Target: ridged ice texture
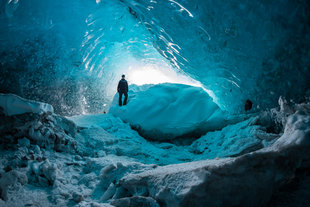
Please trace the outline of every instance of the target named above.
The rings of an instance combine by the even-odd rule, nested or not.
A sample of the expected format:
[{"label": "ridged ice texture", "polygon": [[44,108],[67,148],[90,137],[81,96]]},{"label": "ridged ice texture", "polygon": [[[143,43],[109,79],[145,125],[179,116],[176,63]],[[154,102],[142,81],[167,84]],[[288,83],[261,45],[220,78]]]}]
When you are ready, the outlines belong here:
[{"label": "ridged ice texture", "polygon": [[309,48],[310,44],[309,31],[309,3],[305,1],[293,1],[285,0],[273,2],[269,1],[254,1],[248,0],[234,1],[188,0],[147,1],[139,0],[125,0],[139,15],[149,30],[154,34],[156,41],[155,48],[164,56],[168,58],[175,67],[183,70],[203,83],[207,88],[212,90],[219,100],[217,101],[222,108],[239,112],[245,99],[250,98],[256,106],[269,107],[275,103],[280,94],[294,99],[303,98],[305,91],[309,90]]},{"label": "ridged ice texture", "polygon": [[306,0],[296,1],[282,0],[277,2],[244,0],[238,1],[184,0],[71,0],[64,1],[58,0],[33,1],[21,0],[5,0],[0,2],[0,45],[1,63],[0,90],[6,92],[13,92],[22,96],[47,102],[53,104],[56,112],[73,114],[85,112],[100,112],[104,110],[102,103],[111,97],[119,74],[126,71],[131,66],[149,65],[170,69],[172,65],[175,70],[183,72],[202,83],[208,89],[212,90],[220,107],[233,113],[240,112],[246,99],[251,99],[256,107],[264,108],[276,105],[276,101],[280,95],[299,101],[309,94],[309,65],[310,57],[309,16],[310,6]]},{"label": "ridged ice texture", "polygon": [[166,59],[159,54],[153,46],[151,35],[137,17],[133,16],[125,5],[118,1],[89,1],[69,0],[64,2],[60,0],[35,1],[2,1],[0,5],[0,20],[1,30],[0,39],[1,69],[0,88],[2,92],[11,92],[24,97],[47,102],[53,105],[57,113],[72,114],[101,112],[105,111],[104,105],[109,99],[114,96],[115,90],[120,74],[132,67],[148,65],[154,65],[161,68],[171,68]]}]

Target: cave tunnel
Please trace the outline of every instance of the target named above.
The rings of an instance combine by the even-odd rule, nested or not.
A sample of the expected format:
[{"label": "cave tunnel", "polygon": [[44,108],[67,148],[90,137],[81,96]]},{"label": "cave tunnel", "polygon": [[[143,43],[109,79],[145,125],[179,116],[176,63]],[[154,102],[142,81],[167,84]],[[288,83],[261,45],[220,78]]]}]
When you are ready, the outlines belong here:
[{"label": "cave tunnel", "polygon": [[[168,206],[306,206],[310,203],[309,174],[310,118],[310,4],[307,0],[293,1],[286,0],[270,1],[153,0],[0,0],[0,146],[0,206]],[[117,85],[123,73],[129,85],[128,104],[122,107],[118,106]]]}]

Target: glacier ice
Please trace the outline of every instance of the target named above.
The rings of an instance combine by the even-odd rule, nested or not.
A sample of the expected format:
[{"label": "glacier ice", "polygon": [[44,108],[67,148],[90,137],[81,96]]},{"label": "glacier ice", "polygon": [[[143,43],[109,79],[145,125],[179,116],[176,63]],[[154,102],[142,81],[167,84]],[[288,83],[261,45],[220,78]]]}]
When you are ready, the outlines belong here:
[{"label": "glacier ice", "polygon": [[0,88],[2,92],[10,92],[26,98],[34,99],[52,104],[56,112],[67,115],[86,113],[100,113],[107,109],[101,103],[110,104],[118,78],[123,73],[134,73],[135,68],[140,69],[146,66],[168,70],[174,70],[187,75],[198,81],[214,94],[215,101],[221,109],[233,113],[241,113],[245,99],[251,99],[256,110],[274,107],[280,95],[296,102],[305,101],[305,95],[309,94],[309,33],[309,2],[305,0],[294,2],[286,0],[279,2],[254,2],[245,0],[232,2],[204,0],[188,1],[184,0],[172,1],[108,0],[94,1],[71,0],[64,2],[59,0],[33,1],[17,0],[19,1],[2,1],[0,8],[1,65]]},{"label": "glacier ice", "polygon": [[181,84],[164,83],[166,84],[163,84],[136,86],[131,85],[129,92],[129,103],[125,106],[119,107],[117,104],[118,94],[116,94],[111,108],[109,112],[115,116],[119,117],[124,121],[130,123],[130,125],[138,130],[140,134],[150,139],[163,140],[174,139],[181,136],[195,137],[200,136],[208,131],[220,129],[228,122],[228,118],[222,110],[215,104],[210,96],[202,88]]},{"label": "glacier ice", "polygon": [[[31,0],[1,0],[0,8],[0,206],[101,206],[105,207],[160,206],[310,206],[309,174],[310,78],[309,74],[310,46],[310,4],[308,0],[291,1],[287,0],[275,1],[149,0]],[[118,107],[114,100],[117,82],[124,72],[130,84],[130,98],[127,106]],[[248,98],[253,102],[253,109],[244,113],[244,103]],[[140,85],[147,83],[155,85]]]},{"label": "glacier ice", "polygon": [[2,111],[5,115],[9,116],[14,115],[21,114],[29,112],[35,113],[39,113],[39,114],[48,112],[53,113],[54,111],[53,107],[49,104],[32,101],[32,102],[26,100],[13,94],[1,94],[0,92],[0,107],[2,107],[3,111]]}]

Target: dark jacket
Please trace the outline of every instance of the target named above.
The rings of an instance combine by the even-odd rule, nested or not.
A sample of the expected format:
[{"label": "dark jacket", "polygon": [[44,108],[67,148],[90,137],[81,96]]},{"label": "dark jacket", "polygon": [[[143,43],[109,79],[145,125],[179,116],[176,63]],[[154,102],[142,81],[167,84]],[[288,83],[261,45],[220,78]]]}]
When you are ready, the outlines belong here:
[{"label": "dark jacket", "polygon": [[128,84],[126,80],[125,79],[121,79],[118,84],[117,91],[120,93],[128,93]]}]

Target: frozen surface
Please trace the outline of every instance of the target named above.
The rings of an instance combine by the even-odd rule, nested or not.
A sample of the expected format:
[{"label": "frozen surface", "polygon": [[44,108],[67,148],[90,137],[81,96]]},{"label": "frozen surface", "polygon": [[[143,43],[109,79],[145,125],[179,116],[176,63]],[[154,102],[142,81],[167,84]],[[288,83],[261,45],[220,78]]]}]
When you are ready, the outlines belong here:
[{"label": "frozen surface", "polygon": [[166,84],[161,84],[138,87],[139,86],[131,86],[129,93],[129,103],[125,106],[119,107],[117,103],[118,98],[118,94],[115,95],[113,104],[109,112],[127,122],[132,126],[138,129],[139,132],[146,137],[157,140],[164,140],[173,139],[180,136],[190,135],[195,136],[204,134],[208,131],[222,128],[226,124],[225,113],[215,104],[210,96],[202,88],[190,86],[188,85],[164,83]]},{"label": "frozen surface", "polygon": [[253,117],[249,119],[232,125],[230,125],[225,127],[219,131],[210,132],[203,136],[193,142],[189,148],[190,151],[197,154],[204,154],[204,158],[213,159],[217,157],[236,156],[240,154],[243,154],[247,151],[253,151],[262,147],[262,139],[257,135],[260,131],[261,127],[255,123],[259,117]]},{"label": "frozen surface", "polygon": [[235,158],[218,159],[164,166],[138,174],[133,174],[126,176],[120,180],[121,187],[119,191],[129,191],[131,195],[148,195],[166,206],[263,206],[268,202],[273,192],[282,184],[291,178],[303,161],[309,161],[310,156],[308,152],[310,145],[310,121],[309,112],[298,112],[289,116],[285,127],[284,134],[272,145],[263,149]]},{"label": "frozen surface", "polygon": [[1,94],[0,92],[0,106],[2,109],[4,114],[8,116],[26,113],[32,112],[33,113],[37,113],[39,114],[48,112],[52,113],[54,112],[53,107],[49,104],[44,103],[40,102],[32,101],[27,100],[13,94]]},{"label": "frozen surface", "polygon": [[[104,207],[149,206],[199,206],[203,205],[220,206],[283,206],[283,201],[279,196],[292,199],[284,206],[293,206],[298,203],[307,206],[310,202],[307,196],[309,189],[307,183],[309,179],[307,172],[309,168],[310,126],[310,104],[289,105],[284,98],[279,98],[280,107],[260,114],[254,114],[237,123],[229,125],[221,130],[208,133],[188,146],[169,143],[150,142],[143,138],[126,123],[111,114],[83,115],[65,118],[54,114],[46,113],[39,114],[30,113],[7,116],[1,113],[0,136],[0,206],[38,205],[45,206],[100,206]],[[299,184],[296,190],[283,190],[291,182]]]},{"label": "frozen surface", "polygon": [[245,99],[252,100],[256,110],[275,107],[278,97],[282,95],[298,103],[309,96],[309,61],[310,35],[309,28],[310,4],[308,0],[293,1],[287,0],[277,1],[257,1],[243,0],[239,1],[211,0],[177,0],[155,1],[127,0],[94,0],[90,1],[80,0],[32,0],[3,0],[0,5],[0,55],[1,62],[0,91],[14,93],[23,97],[46,102],[53,105],[58,114],[104,113],[105,108],[102,103],[109,104],[114,94],[118,80],[123,72],[129,77],[134,75],[136,71],[151,69],[165,71],[173,70],[191,77],[200,82],[214,94],[216,103],[223,109],[233,113],[241,113]]},{"label": "frozen surface", "polygon": [[[0,93],[13,93],[25,98],[43,102],[47,104],[23,99],[14,95],[0,95],[0,206],[99,206],[106,207],[155,206],[268,206],[277,207],[310,206],[309,185],[310,175],[309,146],[310,104],[306,102],[310,94],[310,52],[310,0],[259,1],[243,0],[238,1],[188,0],[145,1],[137,0],[43,0],[2,0],[0,6]],[[170,84],[137,88],[132,92],[128,106],[120,108],[114,105],[109,114],[99,114],[107,110],[113,98],[118,79],[124,72],[129,80],[135,80],[136,72],[156,70],[168,75],[178,73],[192,78],[206,88],[213,100],[199,89],[185,86],[174,87]],[[246,98],[253,102],[253,108],[249,114],[233,117],[243,111]],[[194,143],[183,142],[172,139],[182,135]],[[160,140],[156,142],[145,139],[138,134]],[[79,115],[97,112],[98,115]],[[138,129],[139,133],[132,129],[130,124]]]}]

